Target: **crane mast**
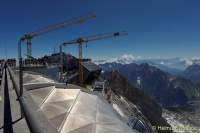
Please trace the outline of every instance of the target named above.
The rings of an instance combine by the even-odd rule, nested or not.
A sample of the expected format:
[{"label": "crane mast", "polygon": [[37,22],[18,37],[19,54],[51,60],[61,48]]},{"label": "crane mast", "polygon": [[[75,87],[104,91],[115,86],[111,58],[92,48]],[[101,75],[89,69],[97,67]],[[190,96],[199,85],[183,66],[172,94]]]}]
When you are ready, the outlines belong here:
[{"label": "crane mast", "polygon": [[82,37],[69,41],[67,41],[61,44],[60,47],[61,58],[59,59],[61,59],[60,64],[61,62],[61,76],[63,72],[63,63],[62,46],[67,46],[73,44],[78,45],[79,59],[79,79],[80,85],[83,85],[83,68],[82,64],[83,60],[83,56],[82,53],[83,53],[82,49],[82,45],[89,42],[94,41],[105,39],[116,37],[120,36],[127,35],[127,32],[123,31],[121,32],[117,32],[107,33],[94,35],[86,37]]},{"label": "crane mast", "polygon": [[33,32],[28,33],[21,37],[20,40],[21,41],[26,43],[27,45],[27,57],[30,58],[28,57],[32,56],[32,44],[31,40],[35,37],[45,34],[49,32],[57,30],[62,28],[69,27],[74,25],[81,24],[87,21],[88,20],[96,18],[95,14],[87,14],[89,15],[78,17],[79,18],[74,18],[70,20],[65,21],[61,23],[56,24],[45,27]]}]

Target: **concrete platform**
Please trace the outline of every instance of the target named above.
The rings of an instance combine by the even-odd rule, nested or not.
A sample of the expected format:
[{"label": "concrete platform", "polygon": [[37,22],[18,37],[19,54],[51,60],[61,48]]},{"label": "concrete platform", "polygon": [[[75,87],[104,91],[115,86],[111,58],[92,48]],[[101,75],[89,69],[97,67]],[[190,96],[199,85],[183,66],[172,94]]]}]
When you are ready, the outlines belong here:
[{"label": "concrete platform", "polygon": [[[7,73],[8,85],[9,90],[10,102],[11,105],[12,119],[13,124],[14,122],[13,127],[13,132],[16,133],[30,133],[28,126],[25,120],[25,118],[21,118],[21,111],[19,102],[17,100],[17,96],[13,87],[9,74],[8,75]],[[6,72],[8,73],[8,71]]]},{"label": "concrete platform", "polygon": [[[10,76],[8,73],[8,71],[6,71],[6,77],[4,74],[4,80],[2,83],[2,85],[0,93],[1,98],[2,98],[0,102],[0,133],[30,133],[28,126],[25,119],[21,117],[21,110],[20,105],[17,99],[17,96],[14,89],[11,81]],[[5,74],[5,71],[4,72]]]}]

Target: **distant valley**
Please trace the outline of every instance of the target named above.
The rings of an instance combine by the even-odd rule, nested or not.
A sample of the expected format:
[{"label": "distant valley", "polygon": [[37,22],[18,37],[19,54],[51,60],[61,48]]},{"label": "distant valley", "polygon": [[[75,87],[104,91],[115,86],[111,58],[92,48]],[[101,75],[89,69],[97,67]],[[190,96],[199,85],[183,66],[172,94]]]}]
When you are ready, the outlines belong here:
[{"label": "distant valley", "polygon": [[177,106],[181,106],[187,104],[188,101],[193,100],[199,98],[200,94],[200,79],[200,66],[199,64],[200,60],[196,58],[190,59],[192,60],[178,58],[166,59],[137,59],[130,55],[126,55],[121,57],[106,61],[102,60],[96,63],[100,65],[105,72],[110,72],[116,70],[126,78],[130,84],[141,89],[150,96],[157,101],[160,105],[164,107]]},{"label": "distant valley", "polygon": [[[159,105],[163,111],[160,110],[160,114],[162,112],[163,116],[172,127],[180,126],[184,126],[199,127],[200,116],[199,107],[192,103],[200,103],[200,66],[198,61],[193,62],[189,62],[185,63],[181,62],[178,63],[178,59],[173,59],[174,63],[167,62],[169,64],[173,64],[173,67],[169,65],[168,66],[166,62],[162,63],[158,63],[162,60],[133,60],[132,58],[124,59],[115,59],[113,62],[105,61],[98,62],[103,71],[103,74],[106,78],[111,76],[106,76],[109,72],[112,73],[114,72],[114,76],[109,81],[111,85],[115,92],[126,97],[128,99],[141,108],[141,110],[146,117],[150,120],[152,124],[160,123],[167,124],[165,120],[160,116],[156,118],[152,113],[159,112],[159,110],[154,110],[152,109]],[[146,106],[152,110],[152,112],[148,111],[144,111]],[[148,96],[153,100],[148,100]],[[156,101],[157,105],[153,102]],[[124,77],[120,77],[120,75]],[[130,85],[126,84],[130,83]],[[137,90],[133,88],[139,89]]]}]

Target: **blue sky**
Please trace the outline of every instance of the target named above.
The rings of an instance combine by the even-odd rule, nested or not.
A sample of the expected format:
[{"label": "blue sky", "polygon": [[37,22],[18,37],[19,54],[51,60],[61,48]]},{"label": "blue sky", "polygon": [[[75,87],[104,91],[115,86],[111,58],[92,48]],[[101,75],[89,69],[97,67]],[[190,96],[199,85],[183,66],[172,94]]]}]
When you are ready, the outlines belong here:
[{"label": "blue sky", "polygon": [[[0,5],[0,58],[5,58],[5,50],[6,48],[8,57],[17,57],[17,44],[19,37],[28,32],[34,31],[42,27],[75,17],[83,15],[89,12],[95,12],[97,16],[96,20],[91,20],[86,23],[68,28],[63,29],[43,35],[32,40],[33,46],[33,56],[38,57],[43,55],[52,53],[54,48],[58,49],[58,45],[65,40],[70,40],[82,36],[86,36],[100,33],[125,30],[129,33],[129,35],[115,39],[109,39],[88,43],[88,47],[84,47],[84,56],[95,59],[103,59],[117,57],[124,54],[132,54],[136,56],[156,58],[186,57],[189,58],[195,56],[199,56],[200,44],[200,0],[1,0]],[[76,56],[77,54],[77,46],[71,46],[64,49],[66,53],[69,52]],[[23,49],[23,53],[26,53],[26,47],[24,44]]]}]

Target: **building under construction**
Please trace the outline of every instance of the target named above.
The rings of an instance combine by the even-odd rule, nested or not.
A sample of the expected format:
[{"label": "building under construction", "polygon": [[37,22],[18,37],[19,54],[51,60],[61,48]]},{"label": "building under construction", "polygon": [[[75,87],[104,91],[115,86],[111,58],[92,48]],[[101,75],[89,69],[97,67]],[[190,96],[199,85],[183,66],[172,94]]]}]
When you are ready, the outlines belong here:
[{"label": "building under construction", "polygon": [[[91,61],[91,59],[85,59],[83,56],[83,51],[82,47],[87,43],[104,39],[114,38],[128,34],[124,31],[120,32],[113,32],[93,35],[84,37],[80,37],[70,41],[61,42],[58,46],[60,48],[60,52],[38,58],[32,57],[32,39],[38,36],[63,28],[83,23],[96,17],[93,13],[88,15],[83,16],[42,28],[33,32],[28,32],[19,39],[18,46],[18,58],[19,64],[16,68],[16,59],[8,59],[7,61],[1,60],[1,68],[2,82],[0,92],[0,113],[4,113],[4,120],[1,114],[0,117],[0,132],[9,133],[21,133],[21,131],[28,133],[101,133],[120,133],[124,132],[129,133],[137,133],[136,129],[133,129],[127,125],[125,120],[122,119],[112,107],[107,100],[101,92],[107,86],[104,86],[104,82],[99,82],[100,76],[102,69]],[[62,51],[62,47],[65,47],[69,45],[73,45],[78,47],[78,57],[75,57]],[[22,45],[24,42],[27,46],[27,58],[23,59],[22,52]],[[154,133],[150,130],[145,130],[145,133]],[[100,91],[98,93],[92,92],[96,90]],[[12,120],[12,114],[13,115],[14,123]],[[87,86],[94,86],[94,88],[89,87]],[[96,85],[98,89],[94,89]]]}]

